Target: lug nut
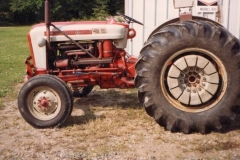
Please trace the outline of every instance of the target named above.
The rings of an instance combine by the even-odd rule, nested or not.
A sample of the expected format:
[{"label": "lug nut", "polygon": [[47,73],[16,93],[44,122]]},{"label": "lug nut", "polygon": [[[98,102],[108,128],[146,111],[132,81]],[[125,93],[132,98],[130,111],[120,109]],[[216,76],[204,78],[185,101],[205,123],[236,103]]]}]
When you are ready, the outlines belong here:
[{"label": "lug nut", "polygon": [[182,89],[182,90],[186,90],[184,89],[186,88],[183,84]]}]

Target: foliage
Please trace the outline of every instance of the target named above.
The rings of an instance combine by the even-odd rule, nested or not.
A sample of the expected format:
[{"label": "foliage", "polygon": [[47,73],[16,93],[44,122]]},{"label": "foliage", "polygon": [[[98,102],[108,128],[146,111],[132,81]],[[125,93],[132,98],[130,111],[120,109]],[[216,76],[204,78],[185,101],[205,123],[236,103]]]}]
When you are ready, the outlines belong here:
[{"label": "foliage", "polygon": [[93,9],[94,12],[93,13],[94,17],[98,20],[102,20],[105,16],[106,18],[108,14],[108,4],[109,0],[101,1],[103,0],[95,0],[95,5]]},{"label": "foliage", "polygon": [[[93,1],[85,0],[62,0],[54,1],[50,1],[52,5],[51,10],[51,15],[52,21],[60,21],[83,20],[101,20],[105,18],[110,15],[115,15],[118,10],[123,13],[124,7],[124,0],[118,0],[120,1],[112,0],[91,0]],[[44,20],[44,0],[10,0],[8,1],[4,0],[0,0],[1,5],[0,6],[0,22],[20,24],[31,24],[45,21]]]},{"label": "foliage", "polygon": [[11,0],[10,3],[10,9],[13,13],[13,17],[12,17],[14,22],[26,24],[31,23],[33,23],[40,20],[43,12],[43,1],[41,0],[33,0],[35,1],[29,0]]},{"label": "foliage", "polygon": [[8,1],[4,0],[0,0],[0,5],[1,3],[0,8],[0,25],[3,25],[1,24],[6,23],[10,21],[10,17],[11,15],[10,10],[10,6]]}]

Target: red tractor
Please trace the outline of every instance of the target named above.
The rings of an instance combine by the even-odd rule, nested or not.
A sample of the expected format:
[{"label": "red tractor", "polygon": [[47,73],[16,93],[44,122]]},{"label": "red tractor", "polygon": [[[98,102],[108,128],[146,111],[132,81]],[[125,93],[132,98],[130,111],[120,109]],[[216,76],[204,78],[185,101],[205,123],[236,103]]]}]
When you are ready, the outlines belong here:
[{"label": "red tractor", "polygon": [[60,126],[71,114],[73,106],[73,96],[85,96],[90,93],[94,86],[98,85],[102,88],[137,88],[139,101],[143,104],[147,113],[168,130],[187,133],[194,132],[207,133],[211,131],[220,131],[236,123],[236,118],[240,112],[240,78],[239,66],[240,42],[221,25],[214,21],[200,17],[196,17],[191,15],[192,0],[174,0],[175,8],[184,8],[184,12],[180,12],[179,17],[163,24],[153,31],[144,45],[138,58],[129,55],[125,50],[128,39],[134,38],[136,34],[135,30],[129,27],[130,23],[144,24],[130,17],[120,14],[126,22],[117,22],[114,18],[110,18],[106,21],[68,22],[50,22],[50,0],[45,0],[45,23],[34,25],[28,34],[28,39],[30,50],[30,56],[26,59],[27,72],[24,85],[19,92],[18,103],[19,110],[23,118],[31,125],[36,128],[44,128]]}]

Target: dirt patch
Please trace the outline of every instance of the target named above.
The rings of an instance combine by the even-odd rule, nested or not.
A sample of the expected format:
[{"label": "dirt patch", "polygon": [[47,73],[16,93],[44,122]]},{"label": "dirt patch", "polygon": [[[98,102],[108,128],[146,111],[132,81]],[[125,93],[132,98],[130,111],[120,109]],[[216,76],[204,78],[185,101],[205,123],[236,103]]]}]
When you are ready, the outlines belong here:
[{"label": "dirt patch", "polygon": [[[173,133],[166,131],[154,122],[154,120],[147,115],[137,99],[136,90],[101,90],[95,87],[94,90],[88,97],[82,98],[76,98],[74,101],[74,109],[71,116],[61,128],[45,129],[35,129],[26,123],[22,118],[17,108],[17,100],[9,101],[4,103],[5,107],[1,109],[0,126],[0,159],[110,159],[142,159],[213,159],[240,159],[240,130],[231,131],[227,133],[213,133],[205,135],[197,134],[191,134],[187,135],[180,133]],[[16,90],[17,93],[21,85],[20,84]]]}]

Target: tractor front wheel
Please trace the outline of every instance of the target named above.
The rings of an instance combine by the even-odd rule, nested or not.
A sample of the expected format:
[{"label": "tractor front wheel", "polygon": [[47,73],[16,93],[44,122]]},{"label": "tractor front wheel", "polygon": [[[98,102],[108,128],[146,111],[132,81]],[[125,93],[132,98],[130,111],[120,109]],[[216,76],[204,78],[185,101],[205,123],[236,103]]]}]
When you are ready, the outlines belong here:
[{"label": "tractor front wheel", "polygon": [[24,119],[31,125],[36,128],[43,128],[56,127],[61,125],[68,118],[72,111],[73,103],[73,99],[72,94],[67,85],[61,80],[55,76],[47,75],[42,75],[40,76],[36,76],[30,79],[21,89],[19,93],[18,100],[18,107],[21,114]]}]

